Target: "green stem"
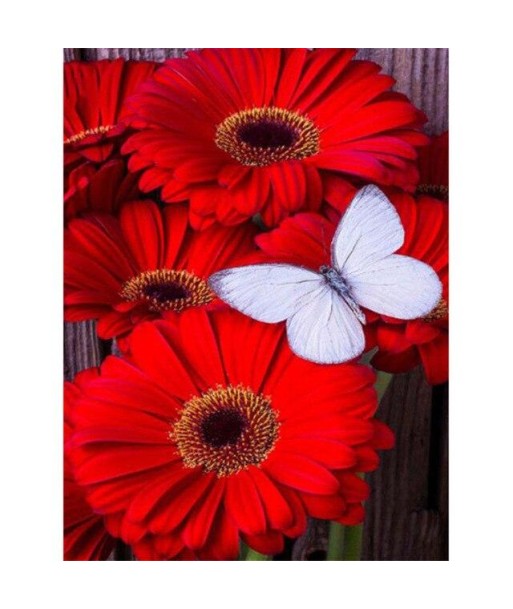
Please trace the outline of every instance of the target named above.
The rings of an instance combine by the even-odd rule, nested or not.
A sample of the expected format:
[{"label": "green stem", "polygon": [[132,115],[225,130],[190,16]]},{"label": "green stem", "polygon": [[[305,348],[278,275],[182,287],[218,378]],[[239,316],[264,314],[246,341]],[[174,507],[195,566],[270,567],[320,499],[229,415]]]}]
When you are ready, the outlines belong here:
[{"label": "green stem", "polygon": [[272,560],[272,556],[261,554],[249,548],[247,552],[244,560],[249,561],[247,560],[262,561],[267,561]]},{"label": "green stem", "polygon": [[346,527],[343,525],[332,521],[330,525],[327,555],[327,560],[333,561],[334,560],[343,560],[343,553]]},{"label": "green stem", "polygon": [[345,532],[342,556],[342,560],[349,561],[357,561],[361,560],[361,555],[363,531],[363,524],[355,526],[347,526]]},{"label": "green stem", "polygon": [[[331,522],[330,526],[328,543],[327,560],[361,560],[361,554],[363,531],[363,525],[351,526],[345,526],[335,522]],[[374,386],[377,393],[378,401],[380,403],[394,375],[381,371],[377,371],[376,381]]]},{"label": "green stem", "polygon": [[244,561],[249,550],[248,546],[243,542],[241,540],[240,544],[240,548],[238,560],[240,561]]},{"label": "green stem", "polygon": [[351,526],[345,526],[335,522],[331,522],[330,527],[328,545],[327,560],[345,560],[356,561],[360,560],[361,556],[362,537],[363,531],[363,525]]},{"label": "green stem", "polygon": [[377,371],[376,381],[374,386],[377,393],[378,402],[380,402],[386,391],[390,383],[393,378],[393,374],[381,371]]}]

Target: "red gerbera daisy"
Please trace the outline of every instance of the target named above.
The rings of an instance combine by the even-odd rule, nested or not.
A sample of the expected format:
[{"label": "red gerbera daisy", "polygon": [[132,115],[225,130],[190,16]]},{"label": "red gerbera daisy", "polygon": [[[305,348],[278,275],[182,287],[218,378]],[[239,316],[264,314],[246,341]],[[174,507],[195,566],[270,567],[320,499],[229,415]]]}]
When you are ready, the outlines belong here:
[{"label": "red gerbera daisy", "polygon": [[199,229],[216,220],[224,224],[235,224],[259,212],[267,225],[274,225],[287,215],[300,209],[318,209],[322,200],[325,178],[333,173],[378,184],[394,184],[414,189],[417,180],[415,147],[428,141],[417,129],[426,119],[404,96],[390,91],[394,79],[379,73],[380,67],[368,61],[355,61],[353,49],[205,49],[189,53],[187,58],[168,60],[131,100],[133,126],[141,129],[123,146],[123,151],[132,153],[129,166],[133,170],[145,169],[140,184],[144,192],[161,186],[163,201],[174,202],[190,199],[192,224]]},{"label": "red gerbera daisy", "polygon": [[138,199],[142,196],[137,186],[138,175],[127,171],[126,162],[119,157],[106,162],[99,169],[92,163],[88,162],[80,165],[71,171],[66,181],[64,201],[64,218],[68,221],[86,211],[97,211],[111,213],[116,213],[124,202]]},{"label": "red gerbera daisy", "polygon": [[423,366],[427,381],[431,384],[439,384],[448,381],[448,314],[448,275],[449,271],[448,248],[448,207],[444,202],[427,196],[419,196],[416,202],[410,195],[396,195],[392,197],[405,229],[405,242],[399,253],[405,254],[426,262],[436,271],[443,285],[442,297],[436,308],[425,318],[406,322],[387,318],[380,318],[378,322],[370,325],[369,332],[373,332],[379,350],[370,362],[378,369],[393,373],[405,372],[419,364]]},{"label": "red gerbera daisy", "polygon": [[111,61],[107,60],[87,62],[72,61],[64,64],[64,158],[65,166],[81,160],[89,160],[97,163],[105,161],[119,144],[119,136],[126,130],[126,99],[137,90],[138,86],[150,76],[159,64],[152,62],[132,61],[126,62],[122,59]]},{"label": "red gerbera daisy", "polygon": [[[446,381],[448,376],[448,209],[444,203],[426,196],[420,196],[417,201],[411,195],[396,193],[390,196],[401,218],[405,231],[405,243],[397,252],[418,259],[432,266],[437,273],[443,285],[442,299],[436,308],[423,319],[407,321],[380,316],[370,311],[366,311],[367,324],[365,328],[368,349],[378,345],[379,350],[371,362],[378,369],[390,372],[406,372],[422,362],[428,382],[436,384]],[[318,270],[320,266],[331,264],[330,244],[341,215],[331,207],[326,207],[326,217],[312,213],[302,213],[286,219],[274,230],[258,235],[256,242],[263,254],[250,257],[243,262],[262,261],[262,255],[266,261],[279,261],[302,265]],[[343,192],[341,196],[340,207],[345,208],[355,193]]]},{"label": "red gerbera daisy", "polygon": [[420,178],[417,190],[418,194],[425,194],[447,202],[449,195],[449,152],[448,148],[449,144],[449,132],[447,131],[440,135],[433,137],[429,145],[422,149],[419,154],[419,162]]},{"label": "red gerbera daisy", "polygon": [[91,379],[73,407],[72,455],[77,481],[88,489],[88,501],[101,513],[122,512],[120,534],[141,559],[168,559],[185,548],[201,559],[234,559],[238,555],[240,538],[257,551],[271,555],[282,550],[284,535],[295,537],[305,531],[307,515],[353,524],[363,520],[362,502],[368,495],[368,486],[354,472],[377,468],[376,448],[392,446],[393,438],[388,428],[373,419],[377,404],[372,370],[356,364],[320,366],[293,356],[280,326],[261,324],[226,308],[208,313],[203,308],[186,312],[173,323],[166,319],[137,326],[130,338],[130,354],[126,359],[110,356],[102,365],[100,378]]},{"label": "red gerbera daisy", "polygon": [[65,232],[64,270],[65,280],[65,318],[68,322],[99,318],[97,330],[100,337],[107,338],[124,335],[132,329],[133,325],[143,320],[158,318],[167,312],[180,312],[190,307],[210,304],[215,297],[205,281],[210,274],[235,262],[238,257],[254,250],[253,240],[257,228],[250,223],[236,227],[213,227],[201,233],[194,232],[188,225],[186,206],[168,206],[162,211],[156,203],[148,201],[127,202],[120,211],[119,218],[106,214],[94,214],[72,220]]},{"label": "red gerbera daisy", "polygon": [[84,488],[76,484],[66,446],[72,433],[72,428],[69,422],[69,409],[72,403],[80,394],[80,384],[88,378],[98,377],[98,371],[93,369],[81,373],[76,380],[75,384],[65,382],[64,397],[64,411],[65,415],[64,428],[64,439],[65,443],[64,456],[64,560],[75,561],[106,560],[114,548],[115,539],[110,536],[105,527],[102,516],[95,514],[86,499]]}]

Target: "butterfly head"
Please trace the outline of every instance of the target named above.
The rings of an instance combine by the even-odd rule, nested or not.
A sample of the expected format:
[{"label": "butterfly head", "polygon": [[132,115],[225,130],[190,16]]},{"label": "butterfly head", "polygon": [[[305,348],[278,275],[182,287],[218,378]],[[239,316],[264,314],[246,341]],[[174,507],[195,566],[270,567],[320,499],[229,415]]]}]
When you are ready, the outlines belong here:
[{"label": "butterfly head", "polygon": [[319,267],[319,273],[324,276],[328,284],[335,288],[338,288],[346,292],[348,289],[342,276],[336,269],[327,265],[323,265]]},{"label": "butterfly head", "polygon": [[334,268],[329,266],[324,265],[319,268],[320,274],[324,277],[329,286],[333,289],[339,294],[344,297],[350,295],[350,290],[343,277],[338,270]]}]

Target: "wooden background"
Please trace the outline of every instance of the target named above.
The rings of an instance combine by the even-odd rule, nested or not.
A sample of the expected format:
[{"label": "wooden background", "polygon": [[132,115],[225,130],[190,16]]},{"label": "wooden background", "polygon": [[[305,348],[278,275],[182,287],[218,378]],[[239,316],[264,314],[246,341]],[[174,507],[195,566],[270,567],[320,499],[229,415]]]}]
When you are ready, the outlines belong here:
[{"label": "wooden background", "polygon": [[[396,449],[384,452],[380,469],[367,477],[372,487],[372,494],[366,506],[367,513],[363,542],[363,560],[448,560],[448,385],[431,387],[424,381],[421,369],[408,374],[397,375],[391,383],[378,412],[378,417],[392,427],[396,434]],[[448,128],[448,49],[359,49],[358,58],[376,61],[397,80],[395,89],[408,95],[414,104],[424,110],[429,119],[426,127],[427,133],[438,134]],[[71,380],[76,373],[85,368],[98,365],[111,350],[110,342],[96,339],[94,322],[65,323],[64,371],[66,379]],[[168,57],[182,56],[186,49],[101,49],[64,49],[64,60],[86,60],[117,58],[154,60],[161,61]],[[279,560],[324,560],[327,547],[327,523],[312,520],[305,535],[289,545]],[[131,560],[130,551],[120,543],[113,560]]]}]

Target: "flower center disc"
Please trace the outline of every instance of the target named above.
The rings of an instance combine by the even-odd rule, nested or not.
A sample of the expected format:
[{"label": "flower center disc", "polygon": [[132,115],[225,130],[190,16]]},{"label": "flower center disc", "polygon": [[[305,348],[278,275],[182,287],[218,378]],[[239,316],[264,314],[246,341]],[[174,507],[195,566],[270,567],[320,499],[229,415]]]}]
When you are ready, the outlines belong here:
[{"label": "flower center disc", "polygon": [[169,435],[176,444],[185,466],[191,468],[202,467],[205,472],[214,472],[220,477],[234,474],[252,465],[257,465],[265,460],[274,447],[278,437],[279,425],[276,412],[272,409],[270,399],[260,394],[255,394],[251,389],[240,386],[229,386],[212,389],[186,402],[179,418]]},{"label": "flower center disc", "polygon": [[449,193],[449,188],[443,185],[431,184],[420,184],[416,190],[416,195],[427,195],[444,201],[448,201]]},{"label": "flower center disc", "polygon": [[90,136],[95,135],[103,135],[107,133],[114,128],[114,125],[107,125],[105,126],[100,126],[93,128],[84,130],[64,140],[64,144],[71,144],[79,142],[85,139]]},{"label": "flower center disc", "polygon": [[432,322],[437,320],[446,318],[448,315],[448,304],[445,299],[441,298],[439,302],[431,312],[422,319],[426,322]]},{"label": "flower center disc", "polygon": [[159,312],[171,310],[177,312],[192,307],[207,304],[214,299],[214,295],[205,281],[185,270],[160,269],[152,271],[146,271],[128,280],[123,286],[120,293],[121,297],[128,301],[148,303],[150,310]]},{"label": "flower center disc", "polygon": [[320,131],[311,120],[297,112],[275,107],[265,107],[240,111],[229,116],[217,126],[215,138],[216,145],[242,164],[248,166],[266,166],[284,160],[301,159],[318,153],[320,148]]}]

